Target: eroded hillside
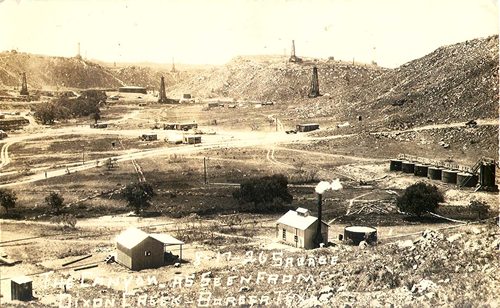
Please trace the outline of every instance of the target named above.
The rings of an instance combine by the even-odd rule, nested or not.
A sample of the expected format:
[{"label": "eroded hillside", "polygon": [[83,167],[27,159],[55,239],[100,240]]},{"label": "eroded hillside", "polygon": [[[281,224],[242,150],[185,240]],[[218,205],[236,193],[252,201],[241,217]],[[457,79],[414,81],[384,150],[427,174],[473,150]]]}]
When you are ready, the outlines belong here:
[{"label": "eroded hillside", "polygon": [[52,57],[13,52],[4,52],[0,54],[0,88],[14,88],[20,86],[20,77],[23,72],[26,72],[27,76],[28,87],[37,89],[66,88],[77,88],[81,89],[90,88],[114,88],[125,85],[133,85],[151,88],[158,88],[161,75],[165,76],[167,86],[171,85],[187,77],[190,73],[186,72],[170,73],[167,69],[163,70],[157,70],[152,68],[135,66],[115,67],[109,67],[79,58]]}]

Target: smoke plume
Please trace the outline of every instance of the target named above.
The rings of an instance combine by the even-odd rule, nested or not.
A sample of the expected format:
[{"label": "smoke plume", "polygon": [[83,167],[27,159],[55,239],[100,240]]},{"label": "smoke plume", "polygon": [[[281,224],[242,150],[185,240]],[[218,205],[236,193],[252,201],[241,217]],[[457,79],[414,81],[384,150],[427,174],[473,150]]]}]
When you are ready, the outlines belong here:
[{"label": "smoke plume", "polygon": [[338,190],[342,189],[342,186],[339,179],[336,179],[331,182],[331,183],[327,181],[323,181],[319,182],[317,186],[315,188],[316,193],[321,194],[322,194],[328,190]]}]

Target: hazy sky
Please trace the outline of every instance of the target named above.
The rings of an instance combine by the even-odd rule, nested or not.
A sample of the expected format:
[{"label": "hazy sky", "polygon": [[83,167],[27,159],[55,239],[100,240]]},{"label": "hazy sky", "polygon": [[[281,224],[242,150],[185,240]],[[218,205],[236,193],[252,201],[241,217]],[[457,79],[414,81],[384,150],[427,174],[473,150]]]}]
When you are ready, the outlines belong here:
[{"label": "hazy sky", "polygon": [[498,0],[218,0],[157,0],[130,1],[108,0],[93,1],[41,0],[0,0],[0,51],[14,49],[24,52],[60,56],[74,56],[77,52],[77,43],[81,41],[81,53],[84,57],[108,61],[143,61],[170,63],[174,56],[177,63],[225,63],[236,55],[255,54],[288,54],[294,38],[298,56],[323,57],[333,56],[338,59],[370,62],[374,58],[380,65],[394,67],[424,55],[440,46],[498,33]]}]

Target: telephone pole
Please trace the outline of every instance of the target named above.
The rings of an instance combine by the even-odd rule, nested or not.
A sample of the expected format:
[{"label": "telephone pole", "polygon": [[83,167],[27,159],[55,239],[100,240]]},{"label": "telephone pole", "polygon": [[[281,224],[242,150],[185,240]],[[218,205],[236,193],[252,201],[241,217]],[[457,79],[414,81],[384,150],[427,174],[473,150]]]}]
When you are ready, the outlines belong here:
[{"label": "telephone pole", "polygon": [[204,168],[204,183],[206,186],[207,182],[207,158],[205,157],[203,158]]}]

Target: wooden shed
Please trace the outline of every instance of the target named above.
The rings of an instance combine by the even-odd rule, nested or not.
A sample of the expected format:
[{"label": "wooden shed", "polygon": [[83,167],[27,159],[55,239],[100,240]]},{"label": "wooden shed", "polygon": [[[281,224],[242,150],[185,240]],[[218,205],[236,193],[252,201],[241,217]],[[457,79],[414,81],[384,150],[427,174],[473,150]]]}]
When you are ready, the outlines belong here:
[{"label": "wooden shed", "polygon": [[117,251],[116,258],[116,262],[125,266],[133,270],[138,270],[150,268],[156,268],[165,265],[165,260],[168,256],[172,256],[172,253],[166,254],[165,251],[165,246],[179,246],[180,255],[178,259],[182,261],[182,246],[185,243],[165,234],[149,234],[136,228],[129,228],[119,235],[116,239],[116,247]]},{"label": "wooden shed", "polygon": [[[317,217],[311,216],[309,210],[302,208],[298,208],[296,211],[290,210],[277,221],[276,226],[276,237],[282,241],[295,247],[309,249],[315,248],[314,241],[317,229],[318,219]],[[328,224],[322,220],[321,232],[324,244],[327,244],[328,240]]]},{"label": "wooden shed", "polygon": [[144,141],[154,141],[158,139],[157,136],[157,134],[153,133],[147,133],[143,134],[138,138]]},{"label": "wooden shed", "polygon": [[183,143],[186,144],[196,144],[201,143],[201,136],[197,135],[185,135],[187,136],[183,136]]},{"label": "wooden shed", "polygon": [[32,300],[33,296],[32,295],[32,279],[26,276],[20,276],[11,279],[11,299],[13,300],[28,301]]},{"label": "wooden shed", "polygon": [[187,131],[191,129],[195,129],[198,128],[198,124],[193,122],[194,123],[178,123],[175,125],[175,129],[178,130],[180,130]]},{"label": "wooden shed", "polygon": [[307,124],[300,124],[296,125],[296,131],[299,132],[307,132],[319,129],[319,124],[315,123],[309,123]]}]

